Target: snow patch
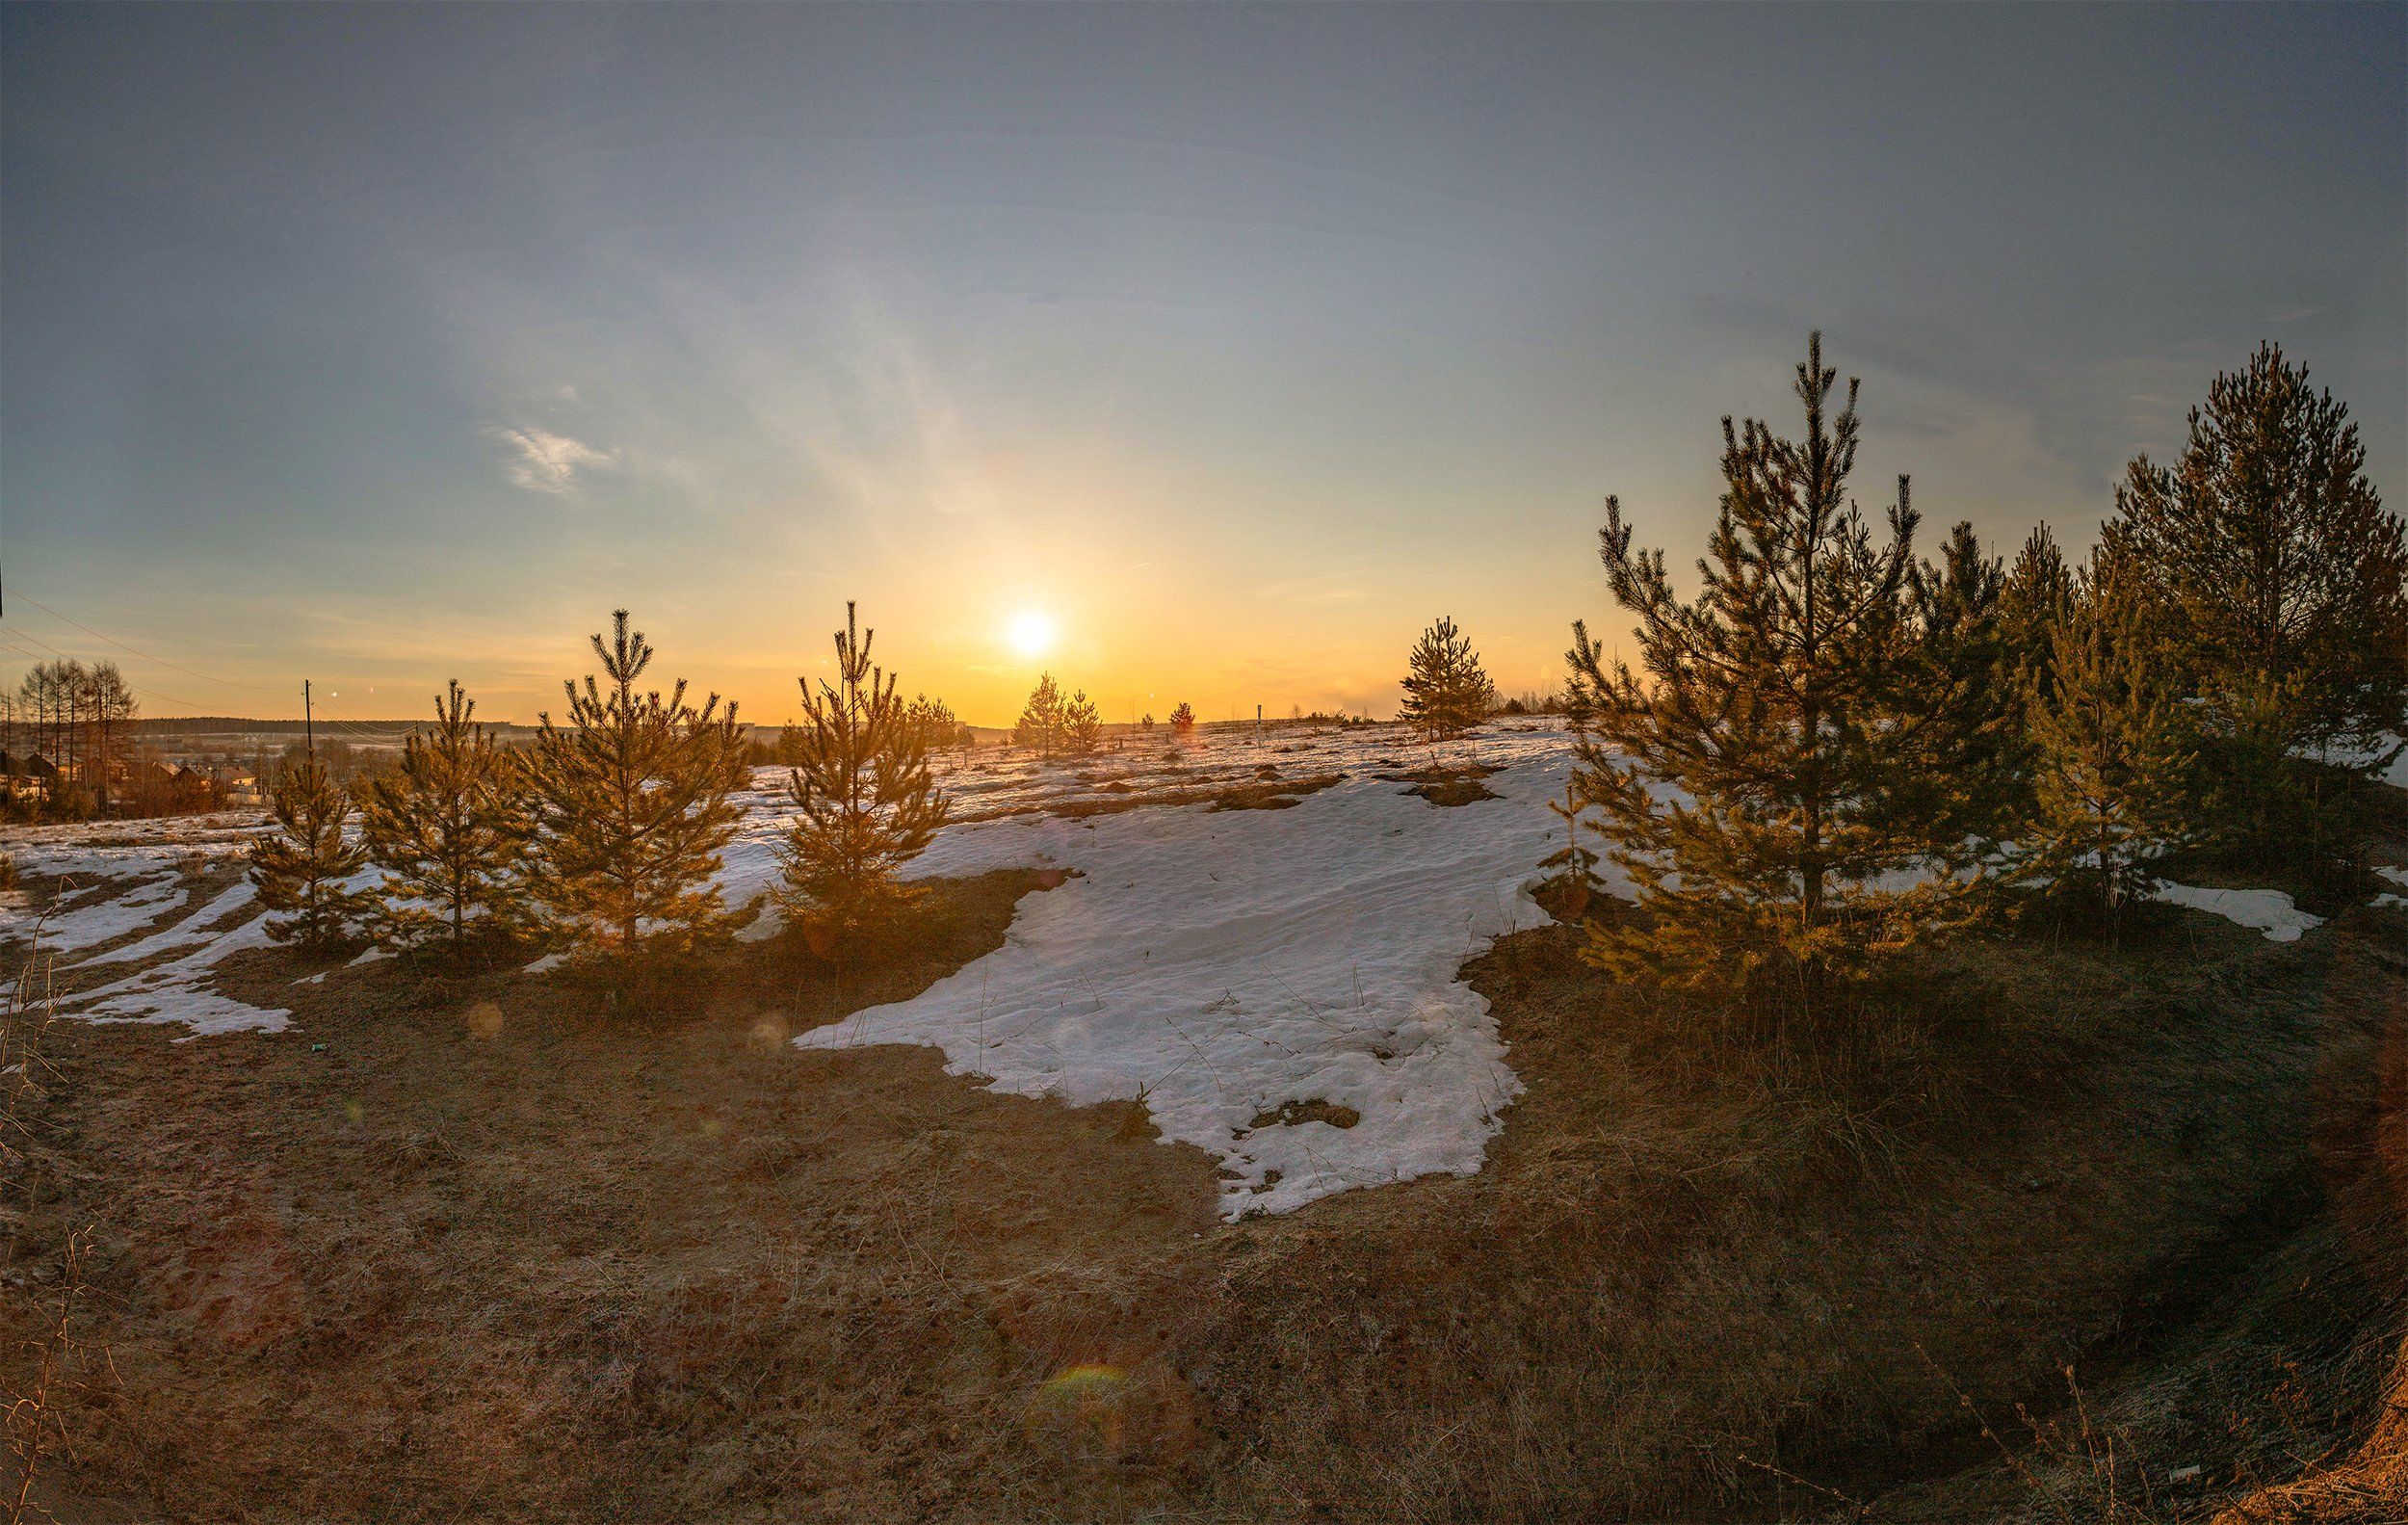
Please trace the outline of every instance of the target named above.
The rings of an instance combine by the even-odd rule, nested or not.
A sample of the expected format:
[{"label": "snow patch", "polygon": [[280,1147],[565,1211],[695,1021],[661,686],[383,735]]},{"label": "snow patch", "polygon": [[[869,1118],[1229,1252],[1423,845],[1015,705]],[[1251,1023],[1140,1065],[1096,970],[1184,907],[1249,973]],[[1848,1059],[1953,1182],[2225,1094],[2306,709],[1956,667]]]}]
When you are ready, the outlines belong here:
[{"label": "snow patch", "polygon": [[[1447,809],[1400,793],[1393,782],[1361,776],[1274,811],[1152,807],[1076,820],[1019,815],[947,830],[913,868],[918,876],[962,875],[1009,866],[1075,868],[1077,878],[1023,899],[1004,945],[910,1000],[865,1011],[794,1040],[809,1050],[902,1041],[942,1048],[952,1073],[986,1077],[996,1090],[1084,1105],[1142,1097],[1165,1137],[1213,1150],[1226,1165],[1225,1217],[1290,1210],[1349,1187],[1478,1170],[1505,1106],[1521,1091],[1485,1000],[1456,977],[1460,965],[1505,933],[1548,923],[1528,893],[1557,826],[1546,803],[1560,797],[1571,760],[1557,730],[1538,744],[1484,750],[1483,760],[1509,764],[1486,782],[1501,799]],[[1312,1101],[1353,1111],[1354,1122],[1255,1120]]]},{"label": "snow patch", "polygon": [[[104,883],[71,894],[53,906],[40,924],[39,942],[53,953],[73,953],[139,932],[169,911],[185,904],[189,897],[173,869],[160,876],[144,879],[129,889],[116,890]],[[20,911],[10,919],[31,931],[31,918]]]},{"label": "snow patch", "polygon": [[216,924],[255,900],[255,889],[247,880],[226,889],[196,912],[169,928],[130,945],[93,955],[71,967],[84,968],[114,962],[141,962],[178,947],[205,941],[219,934]]},{"label": "snow patch", "polygon": [[2271,941],[2290,942],[2323,923],[2323,918],[2297,909],[2288,893],[2269,889],[2198,888],[2159,880],[2151,895],[2156,900],[2210,912],[2248,929],[2260,931]]},{"label": "snow patch", "polygon": [[70,1014],[92,1020],[153,1023],[181,1022],[196,1036],[245,1030],[282,1031],[289,1025],[290,1011],[253,1007],[205,988],[203,983],[218,963],[239,952],[269,946],[264,916],[250,921],[183,958],[141,971],[96,990],[80,993],[64,1004]]}]

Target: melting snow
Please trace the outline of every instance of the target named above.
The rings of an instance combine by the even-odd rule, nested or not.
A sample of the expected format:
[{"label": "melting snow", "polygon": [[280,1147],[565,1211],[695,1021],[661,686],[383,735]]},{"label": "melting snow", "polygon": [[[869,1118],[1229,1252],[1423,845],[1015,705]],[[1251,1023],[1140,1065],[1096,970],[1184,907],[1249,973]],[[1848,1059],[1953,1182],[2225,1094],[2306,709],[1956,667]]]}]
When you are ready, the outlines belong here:
[{"label": "melting snow", "polygon": [[2288,893],[2267,889],[2198,888],[2159,881],[2151,897],[2159,901],[2207,911],[2244,927],[2263,932],[2268,940],[2286,942],[2296,940],[2307,931],[2322,924],[2323,918],[2297,909]]},{"label": "melting snow", "polygon": [[[1484,999],[1456,978],[1458,967],[1497,936],[1548,921],[1527,895],[1557,822],[1545,805],[1561,795],[1570,759],[1557,733],[1483,747],[1484,761],[1511,765],[1485,782],[1502,799],[1445,808],[1403,794],[1400,783],[1359,776],[1276,811],[1148,807],[1081,820],[1009,817],[947,832],[915,868],[922,875],[955,875],[1010,866],[1075,869],[1077,878],[1023,900],[1005,945],[909,1001],[865,1011],[795,1039],[805,1049],[910,1041],[943,1048],[952,1072],[990,1077],[995,1089],[1086,1104],[1142,1096],[1165,1136],[1217,1152],[1230,1172],[1224,1212],[1285,1211],[1348,1187],[1479,1170],[1505,1105],[1521,1091]],[[1287,1104],[1320,1102],[1357,1114],[1354,1124],[1269,1118]]]},{"label": "melting snow", "polygon": [[[1485,783],[1498,799],[1442,809],[1377,776],[1434,760],[1396,728],[1217,731],[1173,744],[1167,730],[1090,759],[1046,763],[989,748],[944,763],[956,817],[912,871],[929,878],[1016,866],[1068,870],[1062,885],[1023,899],[1003,946],[909,1001],[866,1011],[796,1040],[805,1048],[909,1041],[940,1047],[955,1073],[987,1077],[998,1090],[1088,1103],[1142,1095],[1165,1135],[1213,1150],[1229,1170],[1225,1212],[1285,1211],[1351,1186],[1475,1170],[1519,1086],[1484,1000],[1455,978],[1461,963],[1501,934],[1545,922],[1527,893],[1560,827],[1545,805],[1560,796],[1570,761],[1564,732],[1552,723],[1506,723],[1434,759],[1502,766]],[[286,1027],[291,1012],[220,996],[210,985],[225,958],[268,943],[250,885],[237,882],[190,911],[190,873],[240,855],[264,822],[255,812],[164,821],[10,829],[0,841],[27,876],[69,875],[91,886],[55,904],[40,921],[44,948],[86,956],[66,968],[148,965],[63,1001],[64,1012],[107,1021],[182,1023],[195,1034]],[[1345,779],[1283,809],[1211,811],[1198,804],[1150,806],[1071,820],[1046,813],[1065,801],[1257,784],[1268,772],[1293,782],[1337,773]],[[784,774],[759,772],[717,887],[731,907],[753,903],[775,881]],[[2278,892],[2165,885],[2158,895],[2290,941],[2320,923]],[[0,937],[26,938],[38,924],[22,894],[0,895]],[[780,923],[765,906],[739,935],[767,938]],[[2383,874],[2408,889],[2408,870]]]},{"label": "melting snow", "polygon": [[77,891],[53,905],[43,924],[41,942],[55,952],[74,952],[113,940],[143,929],[162,914],[184,904],[189,896],[171,868],[159,876],[141,880],[128,889],[119,889],[107,881]]}]

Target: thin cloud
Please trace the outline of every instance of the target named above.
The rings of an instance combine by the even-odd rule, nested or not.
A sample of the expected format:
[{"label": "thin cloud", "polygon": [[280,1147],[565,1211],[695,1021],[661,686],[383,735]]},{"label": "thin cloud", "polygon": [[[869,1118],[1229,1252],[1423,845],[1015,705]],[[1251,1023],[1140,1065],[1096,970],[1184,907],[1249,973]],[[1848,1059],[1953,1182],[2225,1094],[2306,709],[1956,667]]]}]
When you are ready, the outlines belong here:
[{"label": "thin cloud", "polygon": [[557,496],[572,489],[581,471],[615,464],[615,453],[598,450],[573,438],[534,426],[498,430],[496,434],[515,454],[505,468],[512,484]]}]

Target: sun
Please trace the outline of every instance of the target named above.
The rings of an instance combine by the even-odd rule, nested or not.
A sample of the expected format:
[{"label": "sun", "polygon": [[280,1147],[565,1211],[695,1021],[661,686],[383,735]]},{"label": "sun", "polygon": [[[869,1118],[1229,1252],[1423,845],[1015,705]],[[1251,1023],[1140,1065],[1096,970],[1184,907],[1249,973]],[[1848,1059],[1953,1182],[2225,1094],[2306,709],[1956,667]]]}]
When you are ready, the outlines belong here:
[{"label": "sun", "polygon": [[1012,647],[1023,656],[1032,657],[1042,655],[1052,644],[1055,638],[1055,626],[1051,618],[1039,611],[1024,610],[1011,618],[1008,632],[1008,638]]}]

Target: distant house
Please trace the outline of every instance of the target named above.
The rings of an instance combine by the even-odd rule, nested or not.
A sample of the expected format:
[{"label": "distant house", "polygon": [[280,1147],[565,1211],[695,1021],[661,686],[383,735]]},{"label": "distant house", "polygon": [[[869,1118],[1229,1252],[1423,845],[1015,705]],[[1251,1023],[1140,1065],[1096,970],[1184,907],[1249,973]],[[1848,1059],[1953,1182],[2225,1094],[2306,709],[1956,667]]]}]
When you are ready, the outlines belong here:
[{"label": "distant house", "polygon": [[8,796],[13,799],[48,798],[63,780],[62,772],[39,753],[0,753],[0,785],[4,785]]}]

